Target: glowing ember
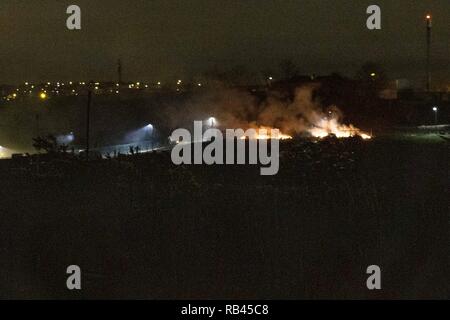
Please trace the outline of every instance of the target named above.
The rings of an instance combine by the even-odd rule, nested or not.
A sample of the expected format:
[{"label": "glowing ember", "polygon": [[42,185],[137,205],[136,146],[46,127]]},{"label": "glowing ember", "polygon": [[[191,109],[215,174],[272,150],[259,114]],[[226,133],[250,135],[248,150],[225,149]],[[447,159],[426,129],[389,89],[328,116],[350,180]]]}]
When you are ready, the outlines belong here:
[{"label": "glowing ember", "polygon": [[346,138],[350,137],[359,136],[363,139],[372,139],[371,135],[364,132],[350,124],[349,126],[345,125],[339,124],[336,119],[330,119],[324,118],[316,125],[312,128],[308,130],[313,137],[322,138],[329,136],[331,134],[335,135],[338,138]]}]

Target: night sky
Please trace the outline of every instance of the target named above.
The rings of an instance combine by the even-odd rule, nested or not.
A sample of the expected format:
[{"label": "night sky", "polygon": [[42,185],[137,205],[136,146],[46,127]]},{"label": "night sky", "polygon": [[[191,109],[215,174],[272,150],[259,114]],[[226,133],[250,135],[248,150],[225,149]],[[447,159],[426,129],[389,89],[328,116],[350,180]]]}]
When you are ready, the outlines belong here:
[{"label": "night sky", "polygon": [[[391,78],[421,79],[424,71],[425,41],[425,13],[433,13],[433,67],[435,79],[450,81],[450,0],[444,0],[293,0],[228,0],[224,1],[208,0],[151,1],[147,0],[78,0],[74,1],[52,0],[0,0],[0,83],[17,83],[25,81],[116,80],[116,62],[120,56],[123,62],[124,80],[148,81],[182,79],[198,74],[215,65],[221,65],[227,68],[237,65],[246,65],[248,69],[256,71],[276,70],[281,59],[291,58],[298,64],[302,73],[329,74],[333,71],[352,76],[362,63],[369,60],[382,64]],[[382,8],[382,31],[369,31],[366,27],[366,7],[376,3]],[[69,31],[66,27],[66,8],[73,3],[82,8],[82,31]]]}]

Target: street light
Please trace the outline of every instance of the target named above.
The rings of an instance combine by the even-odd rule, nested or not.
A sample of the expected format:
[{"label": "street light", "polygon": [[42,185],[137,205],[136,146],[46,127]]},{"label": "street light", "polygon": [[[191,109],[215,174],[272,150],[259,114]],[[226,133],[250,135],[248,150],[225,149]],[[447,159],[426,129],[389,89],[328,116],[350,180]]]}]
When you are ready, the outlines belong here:
[{"label": "street light", "polygon": [[431,88],[431,69],[430,65],[431,61],[431,43],[432,23],[432,18],[431,14],[427,14],[426,17],[426,23],[427,21],[426,30],[426,46],[427,44],[426,53],[426,73],[427,71],[426,77],[427,75],[426,82],[426,86],[427,92],[430,92]]},{"label": "street light", "polygon": [[436,106],[435,105],[432,109],[434,113],[435,121],[436,126],[438,122],[438,107]]},{"label": "street light", "polygon": [[145,130],[148,132],[150,140],[150,150],[153,149],[153,136],[154,128],[152,124],[149,124],[145,126]]}]

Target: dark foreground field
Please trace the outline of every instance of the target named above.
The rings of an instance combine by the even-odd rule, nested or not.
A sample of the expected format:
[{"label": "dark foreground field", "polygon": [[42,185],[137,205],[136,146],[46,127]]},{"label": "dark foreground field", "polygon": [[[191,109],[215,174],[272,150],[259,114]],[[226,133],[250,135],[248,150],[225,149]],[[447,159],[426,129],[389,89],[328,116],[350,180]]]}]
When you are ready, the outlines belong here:
[{"label": "dark foreground field", "polygon": [[[380,138],[369,142],[356,140],[312,142],[298,141],[284,143],[281,147],[280,173],[273,177],[261,177],[257,166],[172,166],[169,153],[141,155],[89,163],[70,161],[24,166],[7,161],[0,164],[1,189],[0,194],[0,298],[270,298],[274,299],[335,298],[449,298],[448,266],[449,246],[448,176],[449,170],[447,142],[403,141]],[[73,263],[82,268],[82,291],[75,292],[66,289],[66,267]],[[382,290],[375,292],[366,289],[366,267],[373,264],[380,265],[382,272]]]}]

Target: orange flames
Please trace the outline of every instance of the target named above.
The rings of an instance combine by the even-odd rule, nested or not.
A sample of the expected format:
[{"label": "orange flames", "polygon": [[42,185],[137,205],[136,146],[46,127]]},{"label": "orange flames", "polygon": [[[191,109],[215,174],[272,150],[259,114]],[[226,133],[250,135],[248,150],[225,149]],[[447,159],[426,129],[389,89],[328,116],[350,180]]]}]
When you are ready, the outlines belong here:
[{"label": "orange flames", "polygon": [[[323,138],[327,137],[332,134],[338,138],[346,138],[358,136],[365,140],[369,140],[373,137],[369,133],[364,132],[352,125],[347,125],[339,124],[336,119],[328,119],[324,118],[316,125],[312,128],[307,131],[315,138]],[[292,136],[281,132],[276,133],[273,128],[262,126],[255,130],[255,134],[248,136],[244,136],[240,138],[244,140],[247,139],[258,139],[265,140],[269,139],[288,140],[293,138]]]},{"label": "orange flames", "polygon": [[325,118],[321,120],[320,119],[319,123],[312,128],[308,130],[313,137],[322,138],[329,136],[331,134],[335,135],[338,138],[346,138],[350,137],[359,136],[363,139],[367,140],[372,138],[372,136],[364,132],[350,124],[351,125],[345,125],[339,124],[336,119],[329,119]]}]

